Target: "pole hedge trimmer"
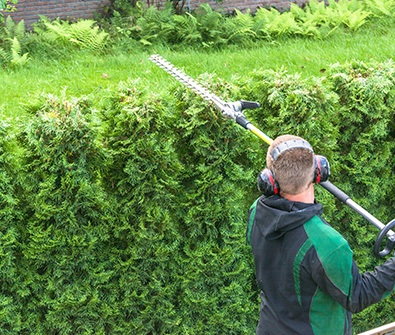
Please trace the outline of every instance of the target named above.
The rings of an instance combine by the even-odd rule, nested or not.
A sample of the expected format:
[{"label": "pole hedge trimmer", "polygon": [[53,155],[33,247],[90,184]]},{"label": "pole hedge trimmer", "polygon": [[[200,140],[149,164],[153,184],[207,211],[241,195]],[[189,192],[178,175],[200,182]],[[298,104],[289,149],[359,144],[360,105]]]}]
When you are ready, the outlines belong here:
[{"label": "pole hedge trimmer", "polygon": [[[248,109],[256,108],[260,107],[260,103],[242,100],[234,102],[226,102],[222,100],[217,96],[199,84],[193,79],[177,68],[159,55],[151,55],[150,60],[204,99],[211,102],[222,114],[226,118],[232,119],[239,125],[255,134],[269,145],[274,141],[252,124],[243,114],[243,110]],[[324,181],[319,184],[337,198],[362,216],[380,230],[380,232],[374,244],[374,255],[382,257],[387,255],[395,248],[395,233],[391,230],[395,225],[395,218],[385,225],[379,220],[355,202],[345,193],[329,181]],[[387,238],[385,247],[380,251],[384,238]]]}]

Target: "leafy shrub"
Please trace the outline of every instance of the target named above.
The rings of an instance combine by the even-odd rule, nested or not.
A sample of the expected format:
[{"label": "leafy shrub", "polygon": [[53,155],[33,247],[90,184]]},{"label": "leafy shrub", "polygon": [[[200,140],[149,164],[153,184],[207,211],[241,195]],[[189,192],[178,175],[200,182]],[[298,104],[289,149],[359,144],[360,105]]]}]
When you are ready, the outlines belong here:
[{"label": "leafy shrub", "polygon": [[0,316],[0,326],[4,334],[13,334],[21,329],[22,318],[20,312],[21,302],[23,295],[19,286],[15,284],[17,279],[24,271],[20,258],[24,237],[23,230],[25,218],[21,209],[20,199],[23,193],[23,186],[20,179],[18,158],[14,135],[11,126],[7,122],[4,114],[0,126],[0,161],[2,168],[0,174],[0,275],[2,282],[0,292],[2,312]]},{"label": "leafy shrub", "polygon": [[[395,214],[392,208],[394,196],[392,181],[392,171],[388,168],[394,164],[394,129],[392,108],[395,96],[395,86],[394,65],[392,61],[381,63],[374,63],[352,62],[345,64],[335,64],[330,71],[330,79],[334,90],[338,95],[341,103],[338,110],[339,118],[339,135],[338,142],[342,163],[339,167],[337,172],[342,178],[341,182],[344,189],[352,193],[357,202],[367,209],[378,218],[384,218],[383,223],[387,223]],[[342,207],[337,216],[341,223],[341,230],[344,231],[354,249],[358,261],[362,268],[372,270],[373,266],[382,262],[371,256],[370,248],[373,240],[378,234],[378,230],[371,225],[367,225],[361,217],[351,213]],[[392,298],[371,307],[355,317],[356,328],[361,331],[390,322],[387,315],[389,310],[393,310],[395,306]]]},{"label": "leafy shrub", "polygon": [[49,96],[41,105],[37,104],[35,114],[28,122],[19,135],[19,141],[24,157],[22,167],[24,194],[24,209],[27,219],[24,225],[21,249],[21,267],[24,272],[15,278],[20,295],[19,314],[24,321],[20,333],[40,334],[47,333],[67,334],[92,332],[99,334],[110,333],[113,326],[112,319],[116,310],[112,309],[113,297],[109,295],[109,282],[115,267],[113,258],[109,257],[111,246],[111,231],[113,217],[109,201],[101,186],[101,172],[105,166],[105,155],[98,143],[89,101],[82,99],[70,101]]},{"label": "leafy shrub", "polygon": [[[228,334],[253,333],[259,313],[258,292],[255,284],[252,256],[245,240],[245,220],[249,206],[258,195],[255,185],[256,175],[264,166],[267,146],[252,134],[228,120],[185,87],[170,86],[162,96],[145,90],[140,82],[125,81],[116,89],[101,92],[96,111],[89,98],[71,99],[49,96],[29,107],[30,115],[17,129],[18,149],[16,153],[8,126],[1,127],[0,158],[4,168],[0,176],[4,196],[0,197],[1,215],[4,223],[0,228],[0,260],[3,283],[0,294],[4,311],[0,317],[1,327],[11,334],[75,333],[122,334],[130,332],[141,334]],[[200,82],[227,101],[245,99],[261,102],[262,108],[245,111],[250,120],[271,137],[286,133],[297,134],[309,140],[319,154],[327,156],[332,166],[332,181],[378,217],[392,217],[391,204],[395,195],[391,185],[394,144],[391,108],[394,102],[394,62],[371,64],[353,63],[333,65],[326,78],[303,79],[286,71],[259,70],[237,80],[238,86],[227,84],[210,75],[201,75]],[[325,204],[325,216],[350,242],[361,270],[370,270],[381,261],[371,257],[372,244],[378,232],[356,213],[317,186],[317,199]],[[362,331],[384,322],[393,308],[393,299],[388,299],[355,316],[355,329]]]},{"label": "leafy shrub", "polygon": [[106,149],[112,157],[111,167],[103,177],[107,192],[114,195],[117,201],[118,223],[114,230],[113,242],[119,255],[120,260],[117,266],[118,278],[114,284],[121,297],[117,307],[126,314],[118,322],[121,329],[137,334],[150,333],[177,333],[183,318],[179,311],[182,296],[181,285],[185,265],[180,264],[179,255],[181,249],[182,237],[179,232],[178,214],[179,209],[178,196],[183,194],[178,181],[183,170],[173,146],[175,140],[172,132],[170,120],[161,98],[140,90],[136,83],[128,81],[120,84],[117,92],[105,99],[102,113],[103,125],[103,136]]},{"label": "leafy shrub", "polygon": [[[105,101],[104,113],[106,146],[113,157],[113,168],[105,178],[109,192],[114,192],[117,197],[123,219],[116,229],[116,244],[123,247],[122,252],[125,258],[123,265],[125,272],[121,280],[131,289],[125,293],[125,303],[134,301],[128,315],[129,326],[137,333],[164,333],[179,334],[216,332],[231,334],[241,332],[251,332],[254,325],[249,321],[255,312],[249,293],[252,282],[252,275],[245,275],[249,258],[244,238],[244,223],[240,200],[244,191],[239,191],[235,184],[248,179],[242,167],[248,159],[245,155],[245,150],[231,141],[233,129],[222,122],[197,100],[185,89],[173,91],[167,100],[141,90],[132,82],[121,83],[118,94]],[[233,162],[232,157],[237,157],[238,163]],[[152,315],[153,307],[157,312]]]},{"label": "leafy shrub", "polygon": [[209,4],[205,3],[200,6],[194,13],[198,22],[199,32],[201,36],[203,47],[214,47],[219,48],[222,46],[227,44],[227,34],[225,30],[225,25],[226,17],[218,12],[212,9]]},{"label": "leafy shrub", "polygon": [[[183,299],[181,303],[185,316],[181,333],[206,333],[215,332],[227,334],[248,333],[253,332],[258,307],[250,293],[254,282],[250,254],[244,238],[245,226],[244,221],[245,216],[243,199],[253,197],[249,191],[254,185],[254,173],[251,169],[253,159],[256,155],[248,156],[253,147],[258,148],[258,142],[251,141],[250,134],[244,132],[242,128],[235,127],[232,121],[227,122],[198,98],[194,98],[191,92],[184,88],[175,91],[176,105],[171,109],[177,111],[176,134],[176,146],[179,159],[183,162],[185,169],[181,179],[183,190],[180,203],[180,217],[182,240],[182,262],[185,273],[182,284]],[[206,87],[211,87],[221,96],[227,96],[230,100],[239,93],[237,89],[221,82],[215,83],[212,77],[201,78]]]}]

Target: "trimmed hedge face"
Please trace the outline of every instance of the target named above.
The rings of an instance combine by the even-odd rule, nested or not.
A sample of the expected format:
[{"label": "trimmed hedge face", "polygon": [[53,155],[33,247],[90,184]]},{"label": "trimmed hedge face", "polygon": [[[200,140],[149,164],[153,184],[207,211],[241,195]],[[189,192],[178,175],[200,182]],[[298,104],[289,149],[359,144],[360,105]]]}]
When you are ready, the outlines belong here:
[{"label": "trimmed hedge face", "polygon": [[[0,126],[1,194],[0,258],[2,279],[0,325],[5,334],[248,334],[254,333],[259,313],[259,293],[255,284],[253,260],[245,236],[247,210],[258,195],[255,183],[257,173],[264,167],[267,145],[221,115],[185,88],[170,87],[166,96],[158,96],[138,88],[135,82],[123,82],[117,90],[101,96],[100,110],[94,110],[91,100],[48,97],[31,109],[32,116],[17,129],[12,130],[4,124]],[[332,181],[378,217],[394,217],[390,204],[395,195],[391,185],[393,142],[393,123],[391,109],[394,97],[393,63],[382,64],[355,64],[335,65],[325,79],[302,80],[283,71],[258,71],[239,81],[238,88],[205,75],[200,80],[226,100],[247,99],[261,102],[263,108],[248,111],[249,119],[271,137],[287,133],[300,135],[311,142],[317,153],[327,156],[332,166]],[[350,242],[361,270],[370,270],[381,261],[372,256],[373,241],[378,231],[317,185],[317,199],[325,204],[325,218],[345,235]],[[385,322],[389,311],[394,309],[392,300],[388,299],[356,316],[355,329],[364,330]]]}]

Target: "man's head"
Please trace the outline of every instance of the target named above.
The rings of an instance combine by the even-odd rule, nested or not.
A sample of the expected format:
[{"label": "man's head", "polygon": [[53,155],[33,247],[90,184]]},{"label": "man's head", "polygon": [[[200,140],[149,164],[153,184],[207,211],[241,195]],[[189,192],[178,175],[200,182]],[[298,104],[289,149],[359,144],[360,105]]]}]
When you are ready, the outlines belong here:
[{"label": "man's head", "polygon": [[303,140],[303,138],[291,135],[283,135],[278,137],[273,141],[268,150],[266,160],[267,166],[272,172],[282,192],[294,195],[298,194],[304,191],[313,183],[315,170],[314,155],[313,149],[307,141]]}]

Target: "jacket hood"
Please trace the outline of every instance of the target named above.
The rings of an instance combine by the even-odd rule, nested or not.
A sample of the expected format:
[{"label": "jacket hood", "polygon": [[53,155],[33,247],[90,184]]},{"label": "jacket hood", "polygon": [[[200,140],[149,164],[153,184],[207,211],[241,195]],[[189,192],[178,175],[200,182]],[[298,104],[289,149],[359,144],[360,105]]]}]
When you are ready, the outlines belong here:
[{"label": "jacket hood", "polygon": [[255,218],[255,223],[264,237],[270,240],[278,239],[285,234],[285,233],[302,225],[316,215],[321,216],[323,208],[322,205],[318,203],[310,204],[299,202],[290,201],[277,195],[269,197],[261,197],[257,202]]}]

